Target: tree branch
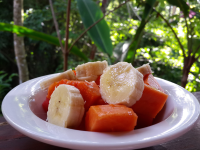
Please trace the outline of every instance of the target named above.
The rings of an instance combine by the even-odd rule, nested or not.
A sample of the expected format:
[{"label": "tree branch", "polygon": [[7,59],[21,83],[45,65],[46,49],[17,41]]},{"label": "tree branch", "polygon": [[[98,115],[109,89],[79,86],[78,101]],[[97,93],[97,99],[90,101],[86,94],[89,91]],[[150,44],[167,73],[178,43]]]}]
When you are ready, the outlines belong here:
[{"label": "tree branch", "polygon": [[122,3],[118,6],[114,8],[114,9],[103,15],[103,17],[98,20],[84,31],[72,44],[68,50],[68,52],[69,52],[78,40],[88,31],[98,23],[105,18],[105,16],[109,15],[111,13],[119,8],[131,0],[128,0]]},{"label": "tree branch", "polygon": [[68,59],[68,53],[69,55],[68,45],[69,31],[70,16],[71,1],[72,0],[68,0],[67,12],[66,27],[66,39],[65,43],[64,58],[64,71],[68,70],[67,69],[68,63],[67,65]]},{"label": "tree branch", "polygon": [[52,14],[55,27],[57,35],[57,37],[58,37],[62,52],[64,53],[64,49],[61,38],[59,30],[59,28],[56,18],[53,6],[52,1],[53,0],[49,0],[49,2]]},{"label": "tree branch", "polygon": [[154,11],[158,13],[158,14],[166,23],[170,28],[174,34],[176,39],[177,39],[178,42],[182,50],[184,58],[186,57],[184,48],[180,41],[180,40],[177,35],[176,33],[168,21],[155,9],[153,8]]}]

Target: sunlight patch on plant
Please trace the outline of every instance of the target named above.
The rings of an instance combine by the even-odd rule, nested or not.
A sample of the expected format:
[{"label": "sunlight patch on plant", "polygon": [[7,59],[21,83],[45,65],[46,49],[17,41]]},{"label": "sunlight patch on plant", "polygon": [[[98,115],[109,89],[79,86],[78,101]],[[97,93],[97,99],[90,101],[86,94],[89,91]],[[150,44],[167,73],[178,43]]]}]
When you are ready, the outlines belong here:
[{"label": "sunlight patch on plant", "polygon": [[184,27],[180,26],[178,28],[178,37],[184,37],[185,35],[184,31],[183,33],[183,28]]}]

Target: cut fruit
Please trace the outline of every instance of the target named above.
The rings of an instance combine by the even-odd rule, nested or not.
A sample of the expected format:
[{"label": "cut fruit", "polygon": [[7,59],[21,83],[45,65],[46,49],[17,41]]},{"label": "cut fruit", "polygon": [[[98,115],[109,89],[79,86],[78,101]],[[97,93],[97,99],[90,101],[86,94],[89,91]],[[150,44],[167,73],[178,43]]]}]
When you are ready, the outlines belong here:
[{"label": "cut fruit", "polygon": [[107,103],[102,99],[97,99],[99,100],[95,101],[94,105],[108,105],[108,103]]},{"label": "cut fruit", "polygon": [[85,127],[87,131],[106,132],[114,132],[125,131],[129,131],[133,130],[136,125],[137,121],[137,116],[133,111],[132,109],[127,107],[123,105],[98,105],[96,106],[91,106],[87,113],[86,112],[85,123]]},{"label": "cut fruit", "polygon": [[56,87],[57,87],[61,84],[65,84],[74,86],[74,87],[78,88],[84,100],[85,104],[84,104],[86,112],[88,110],[90,106],[94,104],[94,103],[100,99],[101,99],[101,95],[99,90],[99,86],[94,82],[77,81],[69,80],[61,80],[61,81],[54,83],[49,87],[48,93],[47,97],[51,97],[51,95]]},{"label": "cut fruit", "polygon": [[42,106],[45,112],[49,111],[48,110],[48,107],[50,99],[46,97],[45,101],[42,103]]},{"label": "cut fruit", "polygon": [[62,73],[60,73],[60,74],[56,76],[46,80],[40,83],[40,85],[41,89],[45,89],[49,88],[49,87],[52,83],[57,82],[63,79],[74,80],[76,80],[76,77],[73,71],[71,70],[73,69],[71,69],[66,71]]},{"label": "cut fruit", "polygon": [[145,64],[140,67],[136,68],[139,72],[143,74],[144,77],[146,74],[151,74],[152,72],[151,68],[149,64]]},{"label": "cut fruit", "polygon": [[112,104],[123,104],[127,106],[132,106],[135,102],[141,98],[143,91],[144,88],[143,75],[138,71],[130,64],[125,62],[120,62],[116,64],[108,67],[103,71],[105,72],[101,75],[100,82],[100,92],[102,97],[107,103]]},{"label": "cut fruit", "polygon": [[84,80],[85,82],[85,80],[90,82],[91,81],[95,81],[98,77],[98,76],[102,74],[104,69],[108,67],[108,65],[107,61],[98,61],[96,62],[90,62],[80,65],[79,65],[75,68],[76,74],[77,79],[82,81]]},{"label": "cut fruit", "polygon": [[100,81],[101,75],[99,75],[95,81],[96,84],[99,85],[100,85]]},{"label": "cut fruit", "polygon": [[[86,111],[97,101],[102,98],[101,97],[101,96],[98,85],[94,82],[83,82],[79,81],[77,85],[75,86],[79,89],[82,96],[85,102],[85,105],[84,106]],[[69,82],[66,84],[70,84]]]},{"label": "cut fruit", "polygon": [[151,86],[152,87],[163,92],[164,94],[164,91],[159,84],[152,74],[148,74],[144,76],[144,83]]},{"label": "cut fruit", "polygon": [[77,80],[82,81],[86,81],[90,82],[93,81],[97,81],[95,80],[99,77],[97,76],[89,76],[85,77],[81,77],[77,78]]},{"label": "cut fruit", "polygon": [[62,84],[57,87],[52,94],[50,99],[49,104],[47,115],[47,119],[50,123],[63,127],[70,128],[74,128],[79,126],[82,120],[84,113],[84,101],[81,95],[79,90],[73,86],[67,85]]},{"label": "cut fruit", "polygon": [[137,114],[145,115],[150,117],[155,118],[156,116],[160,111],[163,107],[168,97],[168,95],[146,84],[145,83],[143,94],[141,98],[132,106],[134,112]]},{"label": "cut fruit", "polygon": [[137,113],[138,118],[136,127],[134,128],[137,129],[138,129],[150,126],[153,124],[153,119],[155,118],[150,117],[150,116]]}]

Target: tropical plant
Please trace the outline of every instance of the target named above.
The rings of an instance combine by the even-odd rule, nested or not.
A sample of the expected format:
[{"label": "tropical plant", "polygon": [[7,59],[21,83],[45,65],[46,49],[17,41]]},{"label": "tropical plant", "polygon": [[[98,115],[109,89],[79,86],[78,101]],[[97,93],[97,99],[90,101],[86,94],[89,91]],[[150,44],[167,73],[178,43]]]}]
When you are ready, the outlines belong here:
[{"label": "tropical plant", "polygon": [[[182,75],[184,74],[187,67],[184,67],[185,64],[190,64],[186,60],[190,61],[191,63],[194,56],[196,61],[189,65],[189,77],[193,75],[193,80],[189,79],[189,84],[185,87],[189,90],[188,85],[193,85],[193,89],[189,88],[191,92],[199,87],[193,84],[198,83],[199,54],[198,56],[199,49],[198,42],[199,32],[198,34],[199,27],[194,25],[199,24],[198,13],[198,9],[193,6],[197,6],[191,0],[187,1],[189,5],[188,6],[184,0],[168,0],[164,1],[160,0],[147,0],[143,1],[135,0],[128,0],[122,2],[118,0],[111,1],[107,0],[100,1],[86,0],[77,0],[71,2],[71,15],[68,16],[70,22],[65,22],[65,19],[69,13],[65,13],[66,8],[70,5],[60,0],[57,1],[53,2],[53,7],[61,35],[61,39],[65,39],[65,42],[69,42],[67,51],[67,53],[72,52],[75,44],[77,48],[89,61],[93,61],[93,60],[88,59],[94,48],[96,58],[94,60],[103,58],[101,56],[106,59],[111,63],[115,63],[118,61],[126,61],[130,62],[136,67],[144,63],[150,63],[154,70],[155,76],[163,77],[176,83],[181,84],[181,70],[183,70]],[[59,38],[55,38],[56,32],[53,26],[53,32],[45,32],[52,28],[52,16],[48,5],[42,9],[28,13],[24,23],[27,28],[23,27],[26,31],[29,28],[46,33],[54,39],[54,49],[60,50],[60,43],[65,43],[63,42],[59,42]],[[15,26],[9,29],[11,32],[17,32],[23,36],[34,36],[40,40],[51,42],[53,41],[33,32],[21,32],[20,27]],[[72,66],[74,57],[70,56],[68,60],[70,68]],[[65,32],[66,26],[68,26],[68,38],[65,38]],[[166,76],[166,71],[170,71],[174,72],[173,75]],[[184,36],[180,35],[180,29],[182,29]],[[30,55],[32,59],[33,62],[35,58]],[[33,53],[39,55],[38,51]],[[18,28],[17,31],[13,30],[14,28]],[[191,48],[194,50],[189,50],[188,46]],[[3,30],[8,30],[8,28],[4,28]],[[47,48],[44,51],[48,53]]]},{"label": "tropical plant", "polygon": [[[18,75],[14,73],[14,74],[9,75],[3,71],[0,71],[0,107],[1,105],[1,104],[3,100],[3,99],[8,92],[12,89],[12,85],[11,84],[13,80],[14,77]],[[0,114],[2,113],[1,111],[1,107],[0,110]]]}]

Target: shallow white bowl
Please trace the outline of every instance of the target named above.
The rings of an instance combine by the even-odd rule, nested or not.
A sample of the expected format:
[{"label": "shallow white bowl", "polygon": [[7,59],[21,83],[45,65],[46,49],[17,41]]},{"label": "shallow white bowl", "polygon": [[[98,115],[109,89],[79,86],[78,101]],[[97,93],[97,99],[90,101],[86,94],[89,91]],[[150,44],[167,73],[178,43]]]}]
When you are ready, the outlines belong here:
[{"label": "shallow white bowl", "polygon": [[46,79],[55,75],[54,73],[53,75],[43,76],[26,82],[16,87],[7,94],[3,101],[2,106],[2,111],[5,118],[11,126],[22,133],[36,140],[56,146],[74,149],[135,149],[147,147],[159,144],[173,139],[185,133],[191,129],[195,123],[199,115],[200,110],[200,106],[198,101],[191,93],[179,86],[168,81],[162,79],[156,78],[159,83],[169,96],[165,105],[163,109],[159,114],[156,119],[154,125],[144,128],[128,132],[108,133],[102,133],[82,131],[64,128],[51,124],[45,121],[46,115],[43,110],[41,105],[45,98],[47,91],[41,91],[39,85],[42,80]]}]

